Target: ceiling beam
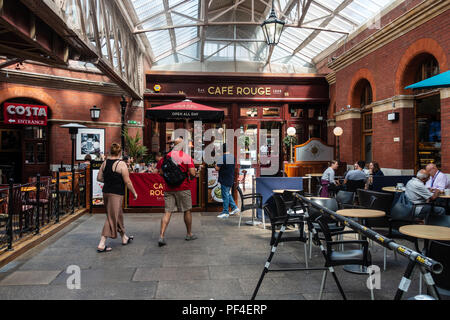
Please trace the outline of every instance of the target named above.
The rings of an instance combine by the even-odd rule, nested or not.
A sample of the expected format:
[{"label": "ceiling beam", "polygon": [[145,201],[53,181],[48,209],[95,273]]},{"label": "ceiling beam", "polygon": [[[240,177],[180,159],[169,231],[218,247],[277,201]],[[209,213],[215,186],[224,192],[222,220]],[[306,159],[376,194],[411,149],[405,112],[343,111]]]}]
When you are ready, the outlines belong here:
[{"label": "ceiling beam", "polygon": [[[325,28],[337,14],[348,6],[354,0],[344,0],[333,12],[331,16],[325,19],[319,26],[319,28]],[[294,55],[307,46],[310,42],[314,40],[321,31],[321,30],[317,29],[312,32],[293,52],[293,56]]]}]

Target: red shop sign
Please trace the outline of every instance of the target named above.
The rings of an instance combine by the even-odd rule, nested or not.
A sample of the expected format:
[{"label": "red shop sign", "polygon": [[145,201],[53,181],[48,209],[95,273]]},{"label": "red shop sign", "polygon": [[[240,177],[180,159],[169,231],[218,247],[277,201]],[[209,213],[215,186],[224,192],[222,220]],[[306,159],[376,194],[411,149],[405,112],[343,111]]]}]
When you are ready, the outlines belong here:
[{"label": "red shop sign", "polygon": [[37,125],[42,126],[47,125],[47,106],[31,105],[27,104],[9,103],[4,103],[4,123],[7,124],[32,125]]},{"label": "red shop sign", "polygon": [[[165,203],[164,202],[164,192],[165,182],[163,178],[158,174],[150,173],[130,173],[130,178],[136,191],[138,195],[138,199],[136,200],[133,199],[133,195],[129,192],[128,199],[128,203],[130,207],[147,207],[154,206],[163,207]],[[193,206],[197,204],[197,179],[192,179],[194,180],[190,180],[190,186],[192,202]]]}]

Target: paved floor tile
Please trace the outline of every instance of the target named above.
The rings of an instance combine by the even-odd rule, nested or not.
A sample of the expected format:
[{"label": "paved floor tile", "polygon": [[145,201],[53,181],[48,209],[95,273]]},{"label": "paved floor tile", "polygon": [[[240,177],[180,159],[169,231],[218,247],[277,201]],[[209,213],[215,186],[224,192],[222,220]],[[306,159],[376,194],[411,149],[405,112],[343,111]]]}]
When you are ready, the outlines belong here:
[{"label": "paved floor tile", "polygon": [[9,275],[0,282],[0,286],[17,286],[38,285],[47,285],[55,279],[55,278],[62,272],[58,270],[54,271],[38,271],[35,270],[31,271],[16,271]]},{"label": "paved floor tile", "polygon": [[138,268],[135,273],[132,280],[135,281],[159,281],[182,280],[209,280],[209,274],[208,267],[190,267],[184,266],[182,267],[174,267],[152,268]]}]

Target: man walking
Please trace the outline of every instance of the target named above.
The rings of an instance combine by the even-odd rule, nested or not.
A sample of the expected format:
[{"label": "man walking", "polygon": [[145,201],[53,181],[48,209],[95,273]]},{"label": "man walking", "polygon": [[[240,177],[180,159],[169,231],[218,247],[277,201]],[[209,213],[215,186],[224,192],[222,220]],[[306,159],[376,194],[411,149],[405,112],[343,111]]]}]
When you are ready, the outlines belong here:
[{"label": "man walking", "polygon": [[[226,148],[226,144],[224,142],[223,147],[223,155],[222,164],[216,164],[215,169],[219,172],[219,176],[218,181],[221,185],[221,191],[223,202],[223,210],[221,214],[216,217],[220,218],[227,218],[231,215],[238,213],[240,211],[235,203],[230,191],[232,187],[234,182],[235,160],[233,156]],[[229,214],[229,206],[231,206],[232,211]]]},{"label": "man walking", "polygon": [[164,235],[170,221],[171,216],[177,206],[179,211],[184,212],[184,221],[186,226],[187,232],[185,239],[188,241],[198,239],[192,233],[191,229],[192,225],[192,213],[191,215],[192,204],[189,177],[196,177],[196,170],[192,158],[187,154],[183,152],[183,139],[177,138],[174,142],[174,149],[158,162],[157,167],[158,171],[163,177],[166,182],[164,188],[165,212],[162,218],[161,223],[160,237],[158,243],[159,247],[166,245]]}]

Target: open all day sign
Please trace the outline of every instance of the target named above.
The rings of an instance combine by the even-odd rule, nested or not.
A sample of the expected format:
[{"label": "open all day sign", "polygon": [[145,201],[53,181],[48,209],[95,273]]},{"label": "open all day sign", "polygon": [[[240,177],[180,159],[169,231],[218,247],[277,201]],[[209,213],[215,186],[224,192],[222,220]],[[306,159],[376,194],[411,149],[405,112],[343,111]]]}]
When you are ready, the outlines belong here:
[{"label": "open all day sign", "polygon": [[48,111],[47,106],[32,105],[26,104],[8,103],[4,103],[4,123],[7,124],[32,125],[41,125],[39,126],[47,125],[47,117]]}]

